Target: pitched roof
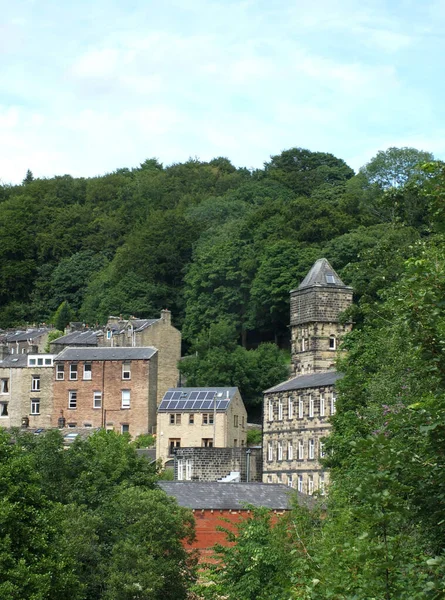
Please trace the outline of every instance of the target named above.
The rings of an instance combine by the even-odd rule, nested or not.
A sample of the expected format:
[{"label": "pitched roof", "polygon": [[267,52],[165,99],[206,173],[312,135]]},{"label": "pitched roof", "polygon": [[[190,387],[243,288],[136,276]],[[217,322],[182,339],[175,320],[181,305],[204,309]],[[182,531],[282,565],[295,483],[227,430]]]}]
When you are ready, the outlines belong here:
[{"label": "pitched roof", "polygon": [[28,363],[28,354],[15,354],[6,356],[3,360],[0,360],[0,368],[22,368],[27,367]]},{"label": "pitched roof", "polygon": [[19,330],[6,334],[5,339],[7,343],[16,342],[31,341],[42,336],[50,331],[52,329],[45,327],[40,328],[34,328],[26,330],[27,331]]},{"label": "pitched roof", "polygon": [[74,331],[55,339],[51,343],[59,345],[63,345],[70,346],[68,345],[89,346],[97,346],[97,336],[102,334],[102,331],[98,330],[91,330],[87,329],[82,331]]},{"label": "pitched roof", "polygon": [[304,375],[300,375],[277,385],[265,391],[264,394],[285,391],[289,391],[308,388],[331,386],[335,384],[335,382],[343,377],[343,374],[333,370],[327,372],[315,373]]},{"label": "pitched roof", "polygon": [[112,361],[129,360],[137,360],[150,359],[157,353],[157,349],[152,347],[106,347],[96,348],[68,347],[55,357],[54,361],[83,360],[92,361],[97,360],[101,361],[106,360]]},{"label": "pitched roof", "polygon": [[161,402],[158,408],[158,412],[168,412],[174,410],[175,412],[206,411],[214,410],[216,400],[216,409],[219,413],[227,411],[229,406],[235,395],[238,391],[238,387],[221,387],[207,386],[205,387],[189,387],[171,388],[165,393]]},{"label": "pitched roof", "polygon": [[336,287],[349,288],[343,282],[339,276],[332,267],[326,258],[321,258],[315,262],[304,279],[298,287],[298,290],[314,286],[321,286]]},{"label": "pitched roof", "polygon": [[244,509],[247,503],[257,507],[261,506],[277,510],[286,510],[291,508],[291,497],[297,492],[282,484],[246,483],[191,482],[173,481],[159,481],[158,485],[170,496],[175,497],[179,505],[191,509],[214,509],[235,510]]}]

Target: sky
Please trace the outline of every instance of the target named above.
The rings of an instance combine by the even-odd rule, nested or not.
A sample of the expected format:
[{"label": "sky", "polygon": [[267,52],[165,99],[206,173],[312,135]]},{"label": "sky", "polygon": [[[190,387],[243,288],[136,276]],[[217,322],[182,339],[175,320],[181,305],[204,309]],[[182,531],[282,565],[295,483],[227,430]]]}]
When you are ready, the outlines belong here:
[{"label": "sky", "polygon": [[259,168],[273,155],[296,146],[335,154],[356,170],[383,149],[408,146],[433,152],[436,158],[445,159],[445,0],[194,0],[0,0],[0,183],[20,183],[29,168],[37,178],[68,174],[87,177],[136,166],[153,156],[165,165],[193,158],[204,160],[226,155],[236,167]]}]

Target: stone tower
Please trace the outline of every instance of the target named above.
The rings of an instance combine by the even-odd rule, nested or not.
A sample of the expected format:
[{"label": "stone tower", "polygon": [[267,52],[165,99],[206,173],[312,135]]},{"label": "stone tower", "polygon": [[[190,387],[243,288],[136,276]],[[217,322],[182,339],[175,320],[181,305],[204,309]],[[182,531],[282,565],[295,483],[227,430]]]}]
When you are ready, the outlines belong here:
[{"label": "stone tower", "polygon": [[297,375],[328,371],[334,368],[337,347],[341,336],[350,331],[352,327],[352,323],[339,324],[339,315],[351,305],[353,291],[351,287],[345,285],[326,259],[322,258],[316,261],[298,288],[291,291],[290,306],[291,348],[293,371]]}]

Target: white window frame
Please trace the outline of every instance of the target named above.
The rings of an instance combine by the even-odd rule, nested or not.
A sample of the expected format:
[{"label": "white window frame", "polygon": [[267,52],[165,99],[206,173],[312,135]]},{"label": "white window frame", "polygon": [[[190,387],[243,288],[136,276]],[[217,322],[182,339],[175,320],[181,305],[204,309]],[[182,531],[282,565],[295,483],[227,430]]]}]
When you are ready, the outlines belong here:
[{"label": "white window frame", "polygon": [[77,390],[69,390],[68,393],[68,408],[72,410],[78,409],[77,408]]},{"label": "white window frame", "polygon": [[308,475],[308,495],[313,495],[314,489],[314,482],[313,475]]},{"label": "white window frame", "polygon": [[31,398],[30,403],[30,414],[33,415],[39,415],[40,413],[40,398]]},{"label": "white window frame", "polygon": [[323,441],[319,441],[319,456],[320,458],[324,458],[325,456],[324,443]]},{"label": "white window frame", "polygon": [[309,418],[313,418],[314,416],[314,399],[312,395],[313,394],[309,395]]},{"label": "white window frame", "polygon": [[191,481],[192,477],[192,460],[190,459],[186,459],[185,464],[185,477],[186,481]]},{"label": "white window frame", "polygon": [[56,380],[60,381],[63,380],[64,380],[64,376],[65,372],[64,365],[63,363],[58,363],[56,366]]},{"label": "white window frame", "polygon": [[303,492],[303,476],[302,474],[298,474],[297,479],[297,488],[298,492]]},{"label": "white window frame", "polygon": [[278,441],[277,444],[277,459],[278,461],[282,461],[283,459],[283,446],[281,441]]},{"label": "white window frame", "polygon": [[269,399],[268,410],[269,413],[268,418],[269,421],[273,421],[274,414],[273,413],[273,400],[271,399]]},{"label": "white window frame", "polygon": [[304,415],[304,402],[302,396],[299,396],[298,401],[298,417],[299,419],[303,419]]},{"label": "white window frame", "polygon": [[325,476],[323,472],[320,472],[319,477],[319,490],[321,495],[325,495]]},{"label": "white window frame", "polygon": [[[125,424],[121,424],[121,434],[128,433],[130,433],[129,429],[130,427],[128,423],[123,423]],[[128,430],[124,431],[124,427],[128,428],[126,429]]]},{"label": "white window frame", "polygon": [[310,439],[308,443],[308,456],[309,460],[313,460],[315,457],[315,443],[314,439]]},{"label": "white window frame", "polygon": [[300,460],[304,460],[304,442],[303,440],[299,440],[298,445],[298,459]]},{"label": "white window frame", "polygon": [[102,407],[102,392],[100,391],[94,391],[93,394],[93,409],[101,409]]},{"label": "white window frame", "polygon": [[324,394],[320,394],[320,417],[324,417],[325,415],[325,399]]},{"label": "white window frame", "polygon": [[92,363],[88,362],[85,362],[83,366],[83,380],[92,380]]},{"label": "white window frame", "polygon": [[124,409],[130,409],[131,407],[131,391],[128,389],[125,389],[121,390],[121,408]]},{"label": "white window frame", "polygon": [[269,442],[268,445],[268,460],[269,462],[273,461],[273,446],[272,442]]},{"label": "white window frame", "polygon": [[177,459],[177,480],[180,481],[184,480],[184,460],[182,459]]},{"label": "white window frame", "polygon": [[288,461],[293,460],[293,448],[292,441],[288,441],[287,456]]},{"label": "white window frame", "polygon": [[336,350],[337,348],[337,343],[336,336],[334,335],[330,335],[329,340],[329,349],[332,350]]},{"label": "white window frame", "polygon": [[122,379],[125,380],[131,380],[131,365],[130,361],[127,361],[122,363]]},{"label": "white window frame", "polygon": [[78,364],[76,363],[71,363],[69,366],[69,380],[73,381],[77,381],[78,377]]},{"label": "white window frame", "polygon": [[331,398],[331,415],[334,415],[336,412],[336,397],[335,393],[332,393]]},{"label": "white window frame", "polygon": [[40,392],[41,390],[41,379],[39,375],[32,375],[31,387],[31,391],[36,392]]},{"label": "white window frame", "polygon": [[293,398],[289,398],[288,401],[288,418],[289,420],[293,419],[293,408],[294,404],[293,402]]},{"label": "white window frame", "polygon": [[283,420],[283,403],[281,398],[279,398],[278,401],[278,420]]}]

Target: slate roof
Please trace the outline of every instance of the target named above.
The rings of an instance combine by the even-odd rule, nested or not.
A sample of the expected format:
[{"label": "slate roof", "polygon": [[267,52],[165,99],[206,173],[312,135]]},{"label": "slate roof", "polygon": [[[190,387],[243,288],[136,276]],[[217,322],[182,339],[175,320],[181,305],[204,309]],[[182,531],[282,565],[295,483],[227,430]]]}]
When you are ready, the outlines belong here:
[{"label": "slate roof", "polygon": [[265,391],[264,394],[285,391],[289,391],[308,388],[331,386],[335,384],[335,382],[345,376],[341,373],[336,371],[327,371],[329,372],[315,373],[304,375],[300,375],[277,385]]},{"label": "slate roof", "polygon": [[22,368],[27,367],[28,361],[28,354],[15,354],[6,356],[3,360],[0,360],[0,368]]},{"label": "slate roof", "polygon": [[88,361],[101,360],[117,361],[126,360],[137,360],[150,359],[157,353],[157,349],[152,347],[105,347],[97,348],[67,347],[55,357],[54,362],[67,361],[84,360]]},{"label": "slate roof", "polygon": [[102,334],[102,331],[98,330],[85,330],[81,331],[75,331],[71,332],[52,341],[53,344],[63,345],[70,346],[68,345],[89,346],[97,346],[97,336]]},{"label": "slate roof", "polygon": [[238,510],[245,508],[246,503],[257,507],[261,506],[277,510],[286,510],[291,508],[291,496],[297,492],[282,484],[246,483],[191,482],[173,481],[159,481],[158,485],[170,496],[174,497],[180,506],[192,509]]},{"label": "slate roof", "polygon": [[314,286],[318,286],[339,287],[349,289],[353,289],[345,285],[339,276],[331,266],[327,259],[321,258],[315,262],[304,279],[298,287],[298,290]]},{"label": "slate roof", "polygon": [[25,330],[27,331],[19,330],[11,333],[7,333],[5,337],[6,342],[10,343],[13,342],[21,342],[30,340],[30,341],[40,337],[50,331],[51,328],[43,327],[41,328],[36,328]]},{"label": "slate roof", "polygon": [[126,331],[129,322],[132,326],[134,331],[138,332],[142,331],[160,320],[159,318],[157,319],[131,319],[119,321],[118,323],[110,323],[105,326],[105,330],[111,330],[116,334],[120,334]]}]

